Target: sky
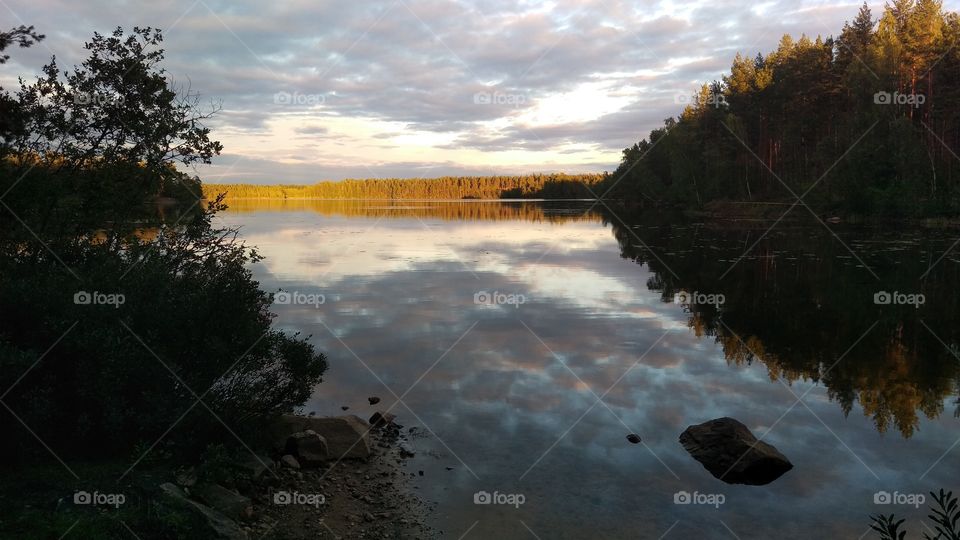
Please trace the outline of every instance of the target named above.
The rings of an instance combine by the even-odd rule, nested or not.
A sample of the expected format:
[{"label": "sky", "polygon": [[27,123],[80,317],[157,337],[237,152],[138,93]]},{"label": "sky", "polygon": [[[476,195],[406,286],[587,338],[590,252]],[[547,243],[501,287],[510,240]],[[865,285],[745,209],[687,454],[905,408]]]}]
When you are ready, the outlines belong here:
[{"label": "sky", "polygon": [[[225,148],[214,164],[194,171],[206,182],[305,183],[337,179],[611,171],[618,163],[623,150],[678,113],[700,84],[720,79],[738,51],[751,56],[774,49],[782,34],[835,35],[858,11],[860,3],[830,0],[714,1],[621,0],[333,0],[254,1],[250,0],[0,0],[0,26],[33,25],[48,38],[33,49],[13,49],[11,61],[0,68],[0,85],[14,87],[17,75],[33,76],[53,53],[64,68],[83,61],[83,44],[96,31],[107,33],[117,27],[150,26],[164,29],[165,66],[173,83],[201,93],[205,105],[217,104],[222,110],[208,124]],[[947,0],[943,7],[956,10],[960,0]],[[883,2],[869,2],[878,17]]]}]

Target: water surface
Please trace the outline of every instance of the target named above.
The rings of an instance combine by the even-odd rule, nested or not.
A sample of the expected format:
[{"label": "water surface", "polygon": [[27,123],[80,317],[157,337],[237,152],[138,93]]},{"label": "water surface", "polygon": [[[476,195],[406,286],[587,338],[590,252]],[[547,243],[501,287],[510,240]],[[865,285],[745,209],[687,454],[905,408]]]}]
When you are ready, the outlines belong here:
[{"label": "water surface", "polygon": [[[334,415],[345,405],[364,418],[373,412],[366,396],[381,396],[380,409],[393,406],[399,422],[425,434],[412,440],[418,455],[406,465],[424,499],[436,503],[436,525],[452,538],[859,538],[868,532],[869,514],[894,512],[907,517],[916,536],[926,509],[873,504],[876,492],[922,493],[942,487],[957,489],[960,422],[957,417],[960,253],[949,250],[958,238],[954,230],[897,228],[891,232],[810,222],[718,224],[691,223],[674,217],[601,215],[590,203],[315,201],[269,202],[237,201],[222,218],[266,257],[252,269],[265,290],[299,293],[291,304],[275,306],[277,327],[304,333],[329,357],[330,369],[305,410]],[[737,418],[789,457],[796,467],[770,486],[732,486],[715,479],[680,447],[678,436],[687,426],[723,416]],[[922,306],[877,305],[875,295],[884,291],[925,295]],[[477,505],[473,498],[477,492],[524,495],[523,505]],[[721,506],[675,504],[680,492],[723,495]],[[695,294],[724,296],[721,306],[684,303]],[[296,305],[308,294],[324,295],[323,305]],[[629,432],[643,437],[637,446],[625,440]],[[484,292],[505,303],[483,304]]]}]

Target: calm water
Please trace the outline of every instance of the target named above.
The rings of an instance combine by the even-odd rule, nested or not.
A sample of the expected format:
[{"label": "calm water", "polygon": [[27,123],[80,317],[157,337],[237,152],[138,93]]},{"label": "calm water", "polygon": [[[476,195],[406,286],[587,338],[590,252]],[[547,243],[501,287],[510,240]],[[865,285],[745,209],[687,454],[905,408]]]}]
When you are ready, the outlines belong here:
[{"label": "calm water", "polygon": [[[835,225],[836,237],[819,223],[781,223],[763,238],[769,223],[717,227],[654,216],[617,218],[586,212],[587,203],[301,202],[262,204],[239,201],[223,217],[267,258],[252,268],[265,290],[325,295],[323,305],[277,305],[277,326],[306,334],[330,359],[330,370],[305,409],[339,415],[342,404],[365,418],[373,411],[365,397],[381,396],[380,408],[394,406],[400,423],[426,433],[412,441],[418,455],[407,464],[424,499],[436,502],[436,526],[455,538],[605,538],[859,538],[867,534],[870,514],[895,512],[909,519],[911,536],[919,537],[923,507],[874,505],[875,492],[923,493],[942,487],[958,489],[960,421],[957,417],[960,248],[943,256],[957,239],[955,230],[898,230],[888,233]],[[732,486],[715,479],[680,447],[678,436],[688,426],[722,416],[734,416],[788,456],[796,468],[764,487]],[[882,291],[925,295],[923,306],[876,305],[874,295]],[[521,506],[473,504],[475,492],[524,495]],[[720,506],[674,504],[676,492],[724,495]],[[682,292],[724,296],[723,305],[682,303]],[[500,292],[501,305],[477,304],[476,294]],[[634,431],[644,442],[633,446],[624,438]]]}]

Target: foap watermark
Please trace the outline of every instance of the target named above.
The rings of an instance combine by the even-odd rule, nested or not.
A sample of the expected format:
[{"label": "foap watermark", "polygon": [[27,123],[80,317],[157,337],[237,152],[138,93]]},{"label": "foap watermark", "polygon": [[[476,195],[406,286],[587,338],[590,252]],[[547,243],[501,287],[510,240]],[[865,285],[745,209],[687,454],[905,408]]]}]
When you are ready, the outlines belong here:
[{"label": "foap watermark", "polygon": [[495,490],[492,494],[482,490],[475,493],[473,497],[474,504],[481,505],[509,505],[518,508],[525,503],[526,497],[522,494],[513,494],[501,493]]},{"label": "foap watermark", "polygon": [[680,491],[673,494],[674,504],[683,505],[706,505],[718,508],[725,503],[725,495],[721,494],[701,493],[696,491],[692,493],[684,491]]},{"label": "foap watermark", "polygon": [[496,92],[478,92],[474,94],[473,99],[474,104],[479,105],[488,105],[509,106],[518,108],[527,103],[527,95],[519,93],[507,93],[494,91]]},{"label": "foap watermark", "polygon": [[893,292],[881,291],[874,294],[874,303],[877,305],[911,305],[918,309],[920,306],[925,304],[925,295],[918,293],[911,294],[895,291]]},{"label": "foap watermark", "polygon": [[892,92],[880,91],[874,94],[874,103],[878,105],[905,105],[918,108],[926,102],[926,96],[922,94],[904,94],[897,91]]},{"label": "foap watermark", "polygon": [[926,496],[921,493],[912,494],[896,492],[891,493],[886,491],[879,491],[874,494],[873,499],[875,505],[908,505],[917,508],[925,504]]},{"label": "foap watermark", "polygon": [[297,291],[280,291],[274,295],[273,303],[277,305],[311,305],[318,309],[326,300],[325,295],[317,293],[305,293]]},{"label": "foap watermark", "polygon": [[525,295],[517,293],[502,293],[498,291],[491,292],[485,291],[480,291],[474,294],[474,303],[477,305],[485,305],[494,306],[505,305],[517,308],[521,305],[526,303],[527,299]]},{"label": "foap watermark", "polygon": [[729,107],[729,105],[724,94],[711,94],[705,97],[694,95],[687,93],[678,92],[674,98],[675,104],[684,106],[693,105],[713,106],[714,108]]},{"label": "foap watermark", "polygon": [[79,291],[74,294],[73,299],[74,304],[79,305],[103,305],[114,306],[114,308],[118,308],[125,303],[125,296],[121,293],[104,293],[97,291],[87,292],[89,291]]},{"label": "foap watermark", "polygon": [[274,104],[281,105],[289,105],[310,106],[321,105],[325,103],[325,94],[306,94],[295,91],[291,92],[281,91],[274,94],[273,98]]},{"label": "foap watermark", "polygon": [[73,102],[78,105],[117,105],[121,104],[125,101],[124,96],[118,94],[91,92],[74,91],[72,94]]},{"label": "foap watermark", "polygon": [[709,305],[720,306],[725,303],[725,295],[721,294],[708,294],[695,291],[691,292],[685,291],[679,291],[674,296],[674,303],[678,304],[693,305]]},{"label": "foap watermark", "polygon": [[278,491],[273,493],[273,502],[277,505],[304,505],[313,506],[317,508],[325,503],[325,495],[317,493],[302,493],[294,491]]},{"label": "foap watermark", "polygon": [[76,491],[73,496],[74,505],[111,506],[118,508],[125,503],[126,499],[125,495],[121,493],[101,493],[96,491],[92,492],[82,491]]}]

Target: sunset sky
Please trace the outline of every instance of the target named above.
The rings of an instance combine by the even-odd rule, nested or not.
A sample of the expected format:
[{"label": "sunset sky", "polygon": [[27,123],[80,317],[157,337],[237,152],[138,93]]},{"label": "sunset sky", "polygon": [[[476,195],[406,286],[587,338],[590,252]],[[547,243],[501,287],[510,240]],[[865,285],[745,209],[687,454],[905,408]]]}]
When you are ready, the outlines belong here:
[{"label": "sunset sky", "polygon": [[[19,75],[32,75],[54,53],[63,68],[82,61],[82,43],[96,31],[107,33],[115,27],[152,26],[164,29],[168,73],[176,81],[222,104],[223,110],[210,125],[226,149],[215,165],[195,171],[207,182],[308,183],[326,179],[613,170],[623,149],[681,110],[683,101],[702,83],[720,78],[738,51],[752,56],[775,47],[783,33],[831,36],[858,12],[857,2],[786,0],[753,3],[725,0],[687,2],[595,0],[539,2],[516,0],[438,1],[431,0],[295,1],[260,2],[204,0],[128,1],[124,10],[105,0],[0,0],[3,27],[32,24],[48,38],[29,50],[12,50],[12,60],[0,69],[0,83],[9,90]],[[948,0],[943,7],[957,10],[959,0]],[[877,17],[883,3],[869,2]]]}]

